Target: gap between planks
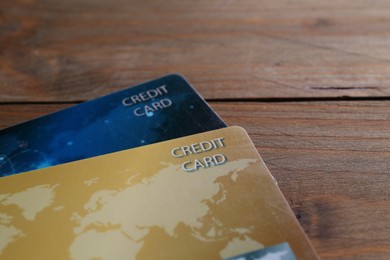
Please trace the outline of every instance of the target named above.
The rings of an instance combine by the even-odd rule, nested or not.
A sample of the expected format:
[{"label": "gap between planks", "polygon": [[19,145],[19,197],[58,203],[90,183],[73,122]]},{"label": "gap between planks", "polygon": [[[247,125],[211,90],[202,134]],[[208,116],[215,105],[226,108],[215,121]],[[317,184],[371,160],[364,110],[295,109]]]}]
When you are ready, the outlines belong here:
[{"label": "gap between planks", "polygon": [[[231,102],[255,102],[272,103],[295,102],[325,102],[323,101],[329,102],[336,101],[334,102],[345,101],[390,101],[390,96],[358,97],[351,97],[305,97],[283,98],[230,98],[216,99],[214,98],[206,99],[207,102],[218,102],[222,103]],[[0,102],[0,105],[44,105],[67,104],[76,104],[83,103],[89,100],[75,100],[73,101],[28,101],[4,102]]]}]

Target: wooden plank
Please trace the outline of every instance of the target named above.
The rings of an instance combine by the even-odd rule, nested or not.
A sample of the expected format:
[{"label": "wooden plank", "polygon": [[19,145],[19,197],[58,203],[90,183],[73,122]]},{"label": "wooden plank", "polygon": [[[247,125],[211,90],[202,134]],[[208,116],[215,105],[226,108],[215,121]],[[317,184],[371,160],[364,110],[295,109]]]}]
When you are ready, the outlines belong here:
[{"label": "wooden plank", "polygon": [[[211,105],[229,125],[239,125],[247,129],[256,146],[270,170],[278,181],[280,187],[293,209],[297,217],[323,259],[390,259],[390,253],[390,191],[387,186],[390,181],[390,101],[364,102],[354,102],[310,102],[288,103],[211,103]],[[63,108],[69,105],[0,105],[0,128]]]},{"label": "wooden plank", "polygon": [[390,192],[387,186],[390,181],[389,169],[390,147],[390,102],[344,102],[322,103],[289,103],[271,104],[267,103],[233,104],[213,104],[214,107],[229,124],[243,125],[248,131],[268,167],[277,180],[282,191],[290,203],[303,227],[308,234],[323,259],[390,259],[390,234],[386,231],[390,224]]},{"label": "wooden plank", "polygon": [[186,0],[148,1],[125,1],[120,0],[74,1],[15,0],[0,2],[0,102],[47,101],[63,101],[86,100],[169,73],[180,73],[187,77],[202,94],[208,99],[250,98],[390,96],[390,63],[389,56],[390,34],[389,1],[383,0],[364,1],[360,0],[318,1],[301,0],[295,1],[235,0],[195,1]]}]

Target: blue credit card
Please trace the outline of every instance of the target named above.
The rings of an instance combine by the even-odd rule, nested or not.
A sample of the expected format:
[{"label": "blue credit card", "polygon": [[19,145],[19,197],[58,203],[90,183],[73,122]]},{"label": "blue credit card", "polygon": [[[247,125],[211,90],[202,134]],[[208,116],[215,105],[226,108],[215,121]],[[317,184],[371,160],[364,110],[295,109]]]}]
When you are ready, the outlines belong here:
[{"label": "blue credit card", "polygon": [[184,78],[178,75],[170,75],[93,100],[14,126],[0,130],[0,177],[27,171],[38,169],[136,147],[225,127],[225,124],[208,105],[205,101],[188,83]]}]

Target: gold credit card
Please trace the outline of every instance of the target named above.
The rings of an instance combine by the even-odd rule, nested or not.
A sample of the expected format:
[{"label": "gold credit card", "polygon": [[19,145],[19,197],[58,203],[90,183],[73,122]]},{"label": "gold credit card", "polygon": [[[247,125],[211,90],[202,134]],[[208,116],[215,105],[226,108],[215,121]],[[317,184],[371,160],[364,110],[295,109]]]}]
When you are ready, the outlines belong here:
[{"label": "gold credit card", "polygon": [[252,256],[283,256],[279,259],[317,259],[316,255],[292,212],[245,131],[237,126],[221,129],[101,156],[7,177],[0,178],[0,259],[174,259],[248,259]]}]

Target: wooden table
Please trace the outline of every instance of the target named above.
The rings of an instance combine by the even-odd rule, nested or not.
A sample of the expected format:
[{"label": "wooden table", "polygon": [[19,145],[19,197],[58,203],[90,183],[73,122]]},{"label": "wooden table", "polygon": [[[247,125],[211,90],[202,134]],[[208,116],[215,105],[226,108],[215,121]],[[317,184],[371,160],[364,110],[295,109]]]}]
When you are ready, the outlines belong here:
[{"label": "wooden table", "polygon": [[390,2],[386,0],[290,1],[236,0],[168,0],[164,1],[150,0],[66,0],[16,0],[0,1],[0,128],[5,127],[172,72],[183,73],[229,125],[239,125],[246,128],[304,229],[323,259],[390,259],[390,15]]}]

